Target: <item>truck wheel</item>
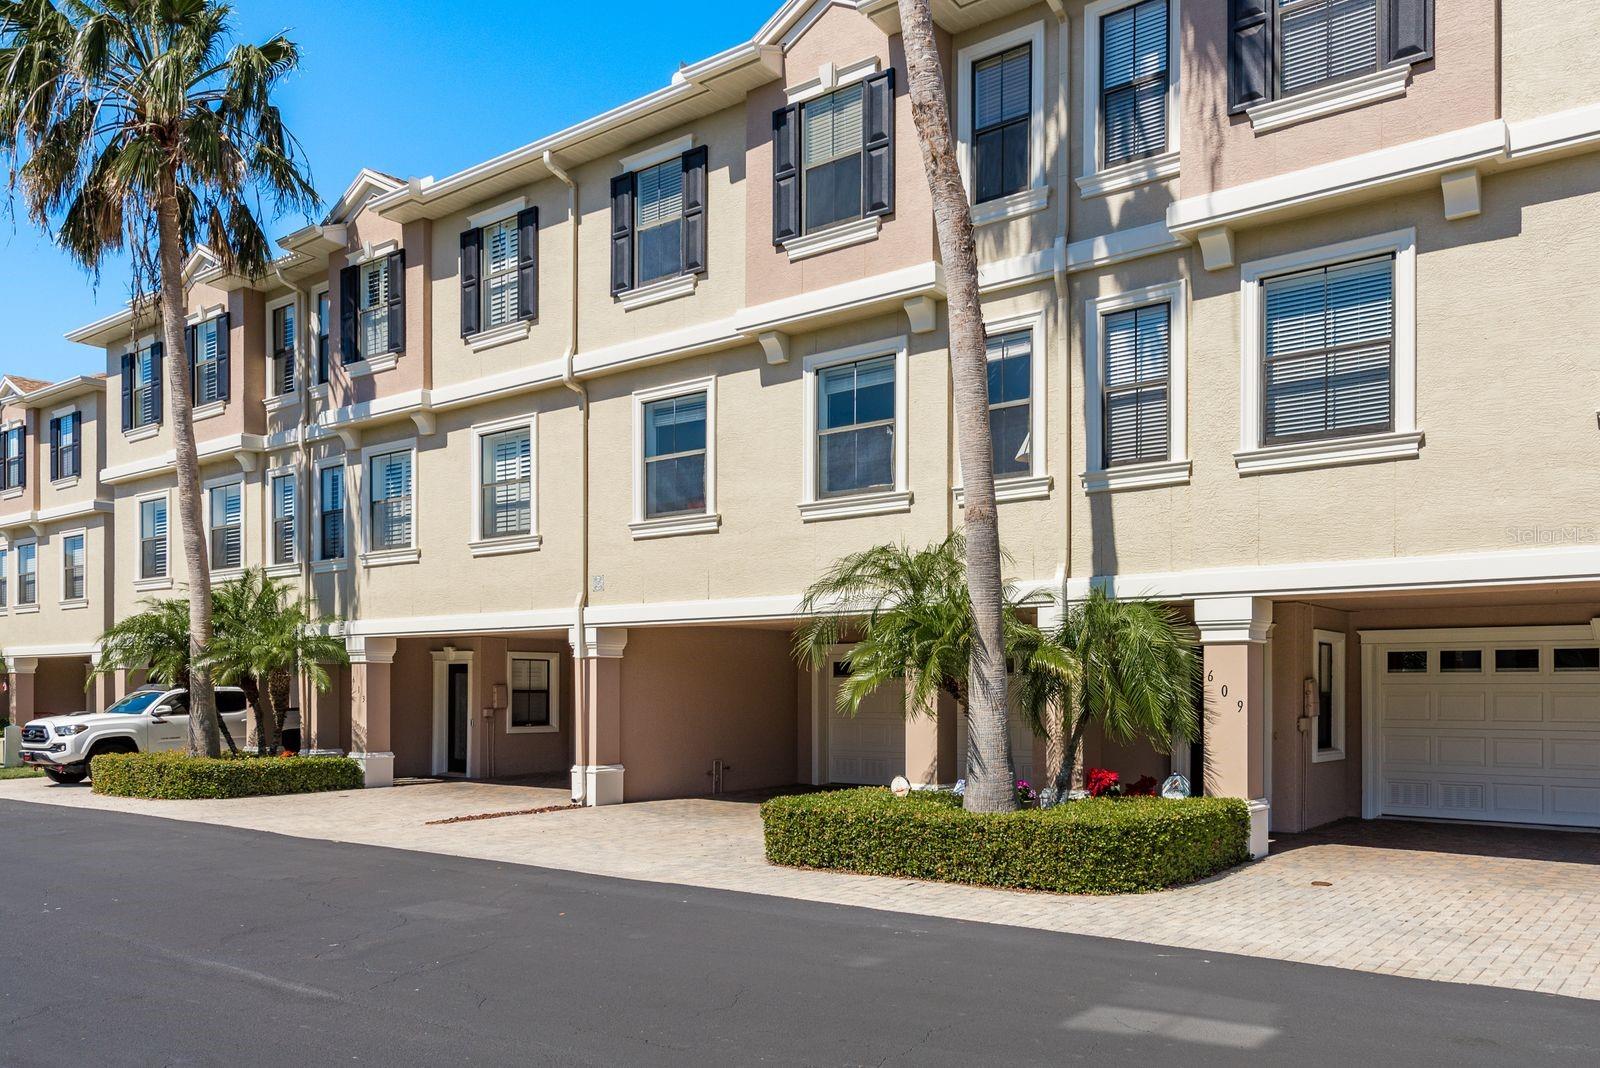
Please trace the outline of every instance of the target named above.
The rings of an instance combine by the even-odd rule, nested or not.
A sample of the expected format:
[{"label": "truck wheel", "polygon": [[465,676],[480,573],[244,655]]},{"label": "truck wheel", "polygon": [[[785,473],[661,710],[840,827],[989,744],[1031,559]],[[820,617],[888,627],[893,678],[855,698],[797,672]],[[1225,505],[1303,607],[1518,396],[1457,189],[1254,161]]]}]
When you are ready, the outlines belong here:
[{"label": "truck wheel", "polygon": [[84,781],[87,776],[87,769],[82,767],[74,769],[62,769],[48,768],[44,769],[47,777],[53,782],[59,785],[67,785],[78,784]]}]

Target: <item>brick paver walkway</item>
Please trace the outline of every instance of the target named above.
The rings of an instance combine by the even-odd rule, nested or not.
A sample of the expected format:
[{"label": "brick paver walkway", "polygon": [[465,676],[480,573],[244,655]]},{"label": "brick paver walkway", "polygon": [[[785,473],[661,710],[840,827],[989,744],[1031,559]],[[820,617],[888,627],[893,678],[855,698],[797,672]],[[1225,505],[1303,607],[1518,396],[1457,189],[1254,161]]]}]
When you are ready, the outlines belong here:
[{"label": "brick paver walkway", "polygon": [[438,783],[356,793],[214,802],[149,802],[95,797],[87,788],[54,788],[41,780],[0,781],[0,799],[131,812],[316,838],[952,918],[1266,957],[1428,979],[1520,988],[1600,1000],[1600,836],[1397,824],[1341,824],[1323,833],[1279,840],[1271,857],[1182,890],[1115,898],[1078,898],[777,868],[762,859],[758,813],[754,804],[711,800],[666,801],[436,825],[428,822],[455,816],[526,809],[566,801],[561,790],[464,783]]}]

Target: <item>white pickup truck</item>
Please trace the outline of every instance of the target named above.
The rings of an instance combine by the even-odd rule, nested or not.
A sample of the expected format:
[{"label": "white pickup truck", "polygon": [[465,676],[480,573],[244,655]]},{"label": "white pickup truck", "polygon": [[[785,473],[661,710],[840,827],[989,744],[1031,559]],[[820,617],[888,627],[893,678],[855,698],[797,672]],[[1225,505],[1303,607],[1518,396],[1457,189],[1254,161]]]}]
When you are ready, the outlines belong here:
[{"label": "white pickup truck", "polygon": [[[127,753],[183,749],[187,744],[189,724],[188,690],[147,685],[132,691],[103,712],[80,712],[31,720],[22,727],[21,759],[25,765],[40,768],[57,784],[80,783],[89,775],[89,759],[103,753]],[[229,733],[238,742],[244,741],[247,702],[243,691],[235,687],[218,687],[215,692],[218,710]]]}]

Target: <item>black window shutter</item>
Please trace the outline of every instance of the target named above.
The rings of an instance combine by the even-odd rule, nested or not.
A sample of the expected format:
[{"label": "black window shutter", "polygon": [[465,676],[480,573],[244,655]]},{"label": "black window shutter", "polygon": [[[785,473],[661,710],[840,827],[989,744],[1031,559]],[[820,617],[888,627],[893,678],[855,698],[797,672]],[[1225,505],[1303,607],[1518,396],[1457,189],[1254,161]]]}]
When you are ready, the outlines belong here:
[{"label": "black window shutter", "polygon": [[186,363],[189,374],[190,397],[192,406],[198,394],[197,353],[197,326],[191,325],[186,327],[184,332]]},{"label": "black window shutter", "polygon": [[518,289],[518,318],[525,321],[537,320],[538,314],[538,257],[539,219],[537,206],[520,211],[517,218],[518,232],[518,260],[517,267]]},{"label": "black window shutter", "polygon": [[133,425],[133,393],[134,359],[133,354],[124,354],[121,358],[121,369],[120,374],[122,410],[122,428],[124,432],[131,430]]},{"label": "black window shutter", "polygon": [[389,254],[388,261],[389,283],[389,297],[387,309],[389,352],[403,352],[406,346],[405,331],[405,272],[404,249]]},{"label": "black window shutter", "polygon": [[156,425],[164,423],[164,346],[161,341],[152,342],[149,350],[153,367],[151,390],[152,404]]},{"label": "black window shutter", "polygon": [[798,106],[791,106],[775,110],[773,117],[773,241],[776,246],[800,234],[800,194],[801,190],[799,162],[800,114]]},{"label": "black window shutter", "polygon": [[50,425],[50,477],[53,482],[62,477],[60,461],[61,437],[61,418],[51,418]]},{"label": "black window shutter", "polygon": [[479,227],[461,232],[459,269],[460,283],[460,334],[465,337],[478,333],[481,327],[480,278],[482,231]]},{"label": "black window shutter", "polygon": [[892,68],[864,79],[863,136],[864,216],[892,215],[894,208],[894,167],[893,162],[894,142],[894,72]]},{"label": "black window shutter", "polygon": [[699,146],[685,153],[682,158],[683,172],[683,242],[684,272],[691,274],[704,273],[707,262],[707,224],[706,213],[708,150],[706,146]]},{"label": "black window shutter", "polygon": [[1231,0],[1231,30],[1229,42],[1229,113],[1237,113],[1252,105],[1272,99],[1274,79],[1273,72],[1272,18],[1269,0]]},{"label": "black window shutter", "polygon": [[1387,50],[1384,64],[1417,62],[1432,57],[1434,43],[1434,0],[1389,0],[1386,32]]},{"label": "black window shutter", "polygon": [[12,438],[12,433],[8,430],[0,433],[0,490],[7,490],[11,488],[9,480],[10,474],[10,449]]},{"label": "black window shutter", "polygon": [[28,436],[26,424],[15,429],[17,441],[17,449],[16,454],[20,459],[18,466],[18,477],[17,486],[26,486],[27,478],[27,466],[26,459],[28,452]]},{"label": "black window shutter", "polygon": [[611,184],[611,293],[615,295],[632,289],[634,276],[633,249],[633,233],[635,186],[635,174],[630,173],[613,177]]},{"label": "black window shutter", "polygon": [[340,349],[342,362],[346,364],[355,362],[361,358],[358,342],[359,277],[360,267],[350,266],[341,269],[339,302],[340,308]]},{"label": "black window shutter", "polygon": [[225,401],[231,398],[230,379],[230,339],[231,317],[230,312],[225,312],[217,319],[216,328],[218,337],[217,344],[217,359],[218,393],[219,398]]}]

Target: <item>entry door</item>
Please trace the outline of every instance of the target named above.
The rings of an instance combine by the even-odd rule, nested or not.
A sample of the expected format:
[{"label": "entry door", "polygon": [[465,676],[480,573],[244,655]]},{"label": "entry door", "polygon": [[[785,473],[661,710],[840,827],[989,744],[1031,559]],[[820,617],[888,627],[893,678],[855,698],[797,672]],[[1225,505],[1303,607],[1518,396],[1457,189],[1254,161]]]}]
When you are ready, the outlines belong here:
[{"label": "entry door", "polygon": [[447,717],[446,726],[447,748],[446,772],[465,775],[467,771],[468,735],[470,713],[469,704],[469,664],[449,664],[447,679]]},{"label": "entry door", "polygon": [[828,694],[830,719],[828,725],[829,781],[841,784],[887,785],[897,776],[905,774],[904,686],[883,686],[863,700],[856,716],[842,716],[835,711],[838,690],[849,673],[847,661],[836,659],[831,666]]}]

